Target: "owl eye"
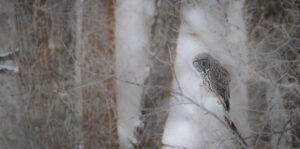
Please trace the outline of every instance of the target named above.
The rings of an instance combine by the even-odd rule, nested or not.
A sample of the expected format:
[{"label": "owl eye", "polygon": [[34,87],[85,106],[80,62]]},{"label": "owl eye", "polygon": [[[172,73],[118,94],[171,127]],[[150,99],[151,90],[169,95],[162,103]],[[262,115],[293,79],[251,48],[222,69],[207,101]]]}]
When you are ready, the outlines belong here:
[{"label": "owl eye", "polygon": [[208,69],[210,66],[209,61],[206,59],[202,59],[204,60],[200,60],[198,63],[200,67],[204,69]]}]

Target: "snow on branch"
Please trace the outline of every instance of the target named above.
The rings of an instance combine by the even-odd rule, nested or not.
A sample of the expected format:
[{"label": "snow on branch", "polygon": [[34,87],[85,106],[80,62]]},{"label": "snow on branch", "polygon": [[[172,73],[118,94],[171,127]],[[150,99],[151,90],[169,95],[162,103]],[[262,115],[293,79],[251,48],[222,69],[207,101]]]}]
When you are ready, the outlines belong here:
[{"label": "snow on branch", "polygon": [[0,73],[4,73],[9,72],[18,73],[19,71],[19,70],[18,66],[12,66],[4,65],[0,65]]},{"label": "snow on branch", "polygon": [[0,53],[0,60],[4,61],[5,60],[12,59],[12,57],[18,53],[19,49],[17,47],[15,50],[7,52]]}]

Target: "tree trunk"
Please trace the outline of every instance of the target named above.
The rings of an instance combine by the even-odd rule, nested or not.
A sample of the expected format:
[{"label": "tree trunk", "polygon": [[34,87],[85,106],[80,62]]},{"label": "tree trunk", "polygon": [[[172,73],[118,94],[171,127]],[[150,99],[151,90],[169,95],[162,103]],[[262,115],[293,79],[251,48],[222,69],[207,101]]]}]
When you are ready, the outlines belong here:
[{"label": "tree trunk", "polygon": [[115,74],[115,39],[114,35],[115,25],[115,16],[114,12],[115,8],[115,0],[85,0],[83,3],[83,15],[81,50],[80,62],[81,74],[82,87],[83,110],[84,134],[84,148],[87,149],[105,148],[110,149],[118,148],[118,139],[117,122],[118,118],[117,114],[116,91],[116,83],[113,77]]},{"label": "tree trunk", "polygon": [[73,25],[74,19],[73,12],[74,0],[58,0],[54,1],[44,0],[17,0],[15,4],[16,25],[18,40],[19,55],[18,59],[19,63],[19,80],[20,98],[19,102],[22,121],[23,131],[25,136],[24,140],[27,144],[22,147],[25,148],[38,149],[42,148],[46,149],[61,148],[75,148],[78,142],[76,139],[78,138],[77,129],[78,119],[76,116],[76,109],[73,108],[74,101],[69,89],[73,88],[74,62],[73,58],[74,38],[73,36],[74,32]]},{"label": "tree trunk", "polygon": [[137,129],[136,135],[137,139],[136,148],[149,149],[157,149],[161,148],[162,144],[162,138],[164,130],[165,124],[168,114],[169,102],[172,78],[173,62],[175,58],[177,40],[180,24],[181,0],[156,0],[155,2],[156,12],[151,30],[150,47],[151,62],[150,63],[150,73],[146,80],[144,84],[145,86],[142,97],[141,106],[141,115],[140,119],[142,123]]},{"label": "tree trunk", "polygon": [[[19,118],[18,107],[16,104],[18,101],[18,96],[17,98],[18,93],[17,76],[13,69],[8,68],[14,68],[17,73],[17,67],[13,67],[16,65],[14,61],[17,52],[14,52],[16,48],[14,43],[16,43],[14,25],[15,27],[14,3],[10,0],[0,0],[0,31],[1,29],[0,38],[0,85],[1,83],[0,90],[0,96],[1,94],[0,103],[0,148],[7,149],[19,149],[23,147],[22,144],[24,139],[22,135],[22,131],[17,123],[19,122]],[[9,66],[7,68],[2,66]]]}]

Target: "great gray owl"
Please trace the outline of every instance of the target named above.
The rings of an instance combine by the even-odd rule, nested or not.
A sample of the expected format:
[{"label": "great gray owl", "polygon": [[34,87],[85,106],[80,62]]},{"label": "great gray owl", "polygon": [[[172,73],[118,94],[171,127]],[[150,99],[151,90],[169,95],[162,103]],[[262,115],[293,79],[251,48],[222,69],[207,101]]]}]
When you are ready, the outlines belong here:
[{"label": "great gray owl", "polygon": [[229,112],[230,108],[229,103],[230,93],[229,84],[230,80],[230,76],[227,70],[223,67],[221,65],[218,61],[208,54],[204,53],[205,54],[201,54],[197,55],[193,61],[193,65],[203,78],[203,83],[206,88],[216,94],[223,106],[226,111]]}]

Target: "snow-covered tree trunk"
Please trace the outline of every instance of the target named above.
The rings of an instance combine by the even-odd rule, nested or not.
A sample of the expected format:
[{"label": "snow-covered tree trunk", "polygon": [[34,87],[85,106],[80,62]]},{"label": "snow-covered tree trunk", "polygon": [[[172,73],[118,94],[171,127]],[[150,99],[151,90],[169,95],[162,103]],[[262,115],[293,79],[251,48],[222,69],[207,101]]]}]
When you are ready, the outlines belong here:
[{"label": "snow-covered tree trunk", "polygon": [[74,19],[73,12],[74,0],[57,0],[53,1],[47,0],[19,0],[14,2],[15,6],[16,26],[18,42],[17,43],[19,50],[18,62],[19,68],[19,88],[20,92],[19,97],[21,120],[22,131],[24,135],[24,140],[25,144],[22,148],[42,148],[46,149],[61,148],[75,148],[78,142],[78,133],[76,124],[78,124],[76,112],[73,107],[73,98],[70,89],[74,87],[73,81],[74,69],[73,49],[74,47]]},{"label": "snow-covered tree trunk", "polygon": [[150,149],[157,149],[161,148],[162,144],[162,138],[164,130],[166,120],[168,116],[168,111],[170,94],[172,78],[173,68],[173,62],[175,58],[176,52],[177,39],[180,25],[181,0],[155,0],[155,11],[154,21],[152,25],[151,31],[149,55],[151,60],[150,65],[150,70],[149,75],[146,79],[144,84],[145,86],[143,92],[141,103],[141,124],[137,128],[137,144],[135,144],[137,148]]},{"label": "snow-covered tree trunk", "polygon": [[82,36],[80,56],[79,64],[81,71],[81,85],[78,89],[82,89],[83,108],[84,136],[84,148],[87,149],[103,148],[111,149],[118,148],[118,139],[117,122],[118,118],[117,114],[116,93],[116,89],[114,77],[115,73],[115,37],[114,32],[115,24],[115,0],[83,0],[82,21]]}]

